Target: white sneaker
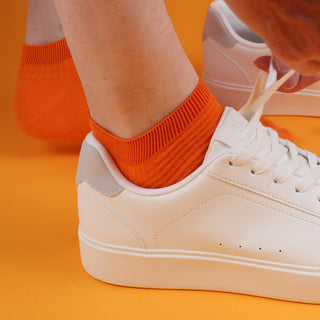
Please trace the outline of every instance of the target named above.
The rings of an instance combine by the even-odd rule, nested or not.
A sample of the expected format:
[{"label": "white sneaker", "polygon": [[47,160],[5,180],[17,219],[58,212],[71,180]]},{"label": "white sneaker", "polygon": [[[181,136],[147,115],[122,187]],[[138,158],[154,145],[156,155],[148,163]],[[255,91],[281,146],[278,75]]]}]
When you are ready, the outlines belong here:
[{"label": "white sneaker", "polygon": [[[243,23],[237,18],[223,0],[216,0],[210,5],[205,22],[203,33],[203,61],[204,65],[203,78],[205,82],[220,104],[225,105],[232,106],[238,109],[246,102],[252,89],[259,70],[253,63],[258,57],[265,56],[270,56],[271,52],[261,38],[255,34]],[[293,94],[276,93],[269,102],[265,110],[265,114],[272,115],[287,115],[320,116],[320,81],[305,89]]]},{"label": "white sneaker", "polygon": [[240,113],[231,108],[227,107],[214,134],[202,166],[182,181],[169,187],[158,189],[144,189],[129,182],[119,171],[105,148],[90,133],[85,140],[81,151],[77,176],[79,217],[80,221],[79,233],[81,256],[84,267],[93,277],[112,284],[138,287],[196,289],[227,291],[303,302],[320,303],[320,163],[315,155],[299,149],[291,142],[279,139],[276,132],[261,125],[259,120],[264,103],[288,76],[258,95],[266,81],[260,77],[251,99]]}]

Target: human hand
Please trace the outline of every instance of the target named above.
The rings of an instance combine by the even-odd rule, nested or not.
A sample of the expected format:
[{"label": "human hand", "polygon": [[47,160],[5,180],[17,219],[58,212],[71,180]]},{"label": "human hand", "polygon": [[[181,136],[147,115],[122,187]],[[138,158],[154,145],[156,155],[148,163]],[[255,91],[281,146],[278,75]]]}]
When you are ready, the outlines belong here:
[{"label": "human hand", "polygon": [[[320,73],[312,76],[305,76],[298,74],[300,73],[295,73],[291,78],[282,85],[278,91],[289,93],[297,92],[320,80]],[[264,71],[268,72],[270,67],[271,57],[269,56],[262,56],[255,60],[254,63],[258,68]],[[273,63],[278,73],[278,79],[285,75],[290,69],[286,64],[277,59],[273,57]]]},{"label": "human hand", "polygon": [[[314,0],[225,0],[238,17],[242,20],[256,33],[261,36],[271,50],[276,61],[275,65],[280,76],[284,74],[291,68],[298,72],[280,89],[285,92],[294,92],[306,87],[320,79],[320,1]],[[254,62],[261,69],[267,71],[269,70],[270,57],[261,57]]]}]

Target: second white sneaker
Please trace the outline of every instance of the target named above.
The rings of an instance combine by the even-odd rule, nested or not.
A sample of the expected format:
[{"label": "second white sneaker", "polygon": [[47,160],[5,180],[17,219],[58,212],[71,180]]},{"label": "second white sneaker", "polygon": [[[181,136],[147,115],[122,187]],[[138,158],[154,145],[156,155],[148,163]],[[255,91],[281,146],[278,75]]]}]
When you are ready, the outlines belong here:
[{"label": "second white sneaker", "polygon": [[[242,22],[233,13],[223,0],[216,0],[210,5],[205,22],[203,33],[203,60],[204,66],[203,79],[220,104],[225,105],[232,106],[238,109],[242,107],[249,97],[258,74],[260,70],[254,65],[254,61],[261,56],[271,56],[271,52],[261,38],[255,34]],[[269,101],[265,110],[265,114],[270,115],[289,115],[312,116],[320,117],[320,81],[296,93],[288,94],[277,92]]]}]

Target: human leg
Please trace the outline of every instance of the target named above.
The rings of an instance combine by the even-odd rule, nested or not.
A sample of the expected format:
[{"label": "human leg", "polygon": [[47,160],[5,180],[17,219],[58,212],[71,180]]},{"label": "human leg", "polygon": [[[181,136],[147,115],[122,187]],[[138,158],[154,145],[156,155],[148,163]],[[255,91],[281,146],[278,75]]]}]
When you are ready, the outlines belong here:
[{"label": "human leg", "polygon": [[[124,174],[135,183],[150,187],[161,187],[179,181],[197,168],[202,162],[211,137],[222,112],[222,108],[218,106],[211,94],[199,79],[193,67],[184,52],[172,25],[163,1],[153,0],[148,2],[140,0],[133,2],[128,0],[118,1],[62,1],[56,0],[55,4],[85,91],[92,120],[93,132],[104,143]],[[174,174],[164,172],[170,169]]]},{"label": "human leg", "polygon": [[15,95],[14,108],[16,120],[20,128],[30,136],[46,140],[61,141],[82,140],[89,131],[89,127],[87,118],[88,110],[84,93],[68,47],[58,18],[52,0],[30,0],[29,5],[26,35],[26,42],[22,48],[22,55]]},{"label": "human leg", "polygon": [[26,34],[25,44],[38,45],[49,44],[49,43],[57,41],[65,37],[53,3],[52,0],[29,0]]}]

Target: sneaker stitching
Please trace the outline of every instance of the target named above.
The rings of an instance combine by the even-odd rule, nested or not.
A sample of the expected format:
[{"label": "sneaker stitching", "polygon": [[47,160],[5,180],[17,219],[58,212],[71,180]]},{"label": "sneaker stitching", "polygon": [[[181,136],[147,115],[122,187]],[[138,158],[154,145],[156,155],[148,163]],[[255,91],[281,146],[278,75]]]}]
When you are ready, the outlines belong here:
[{"label": "sneaker stitching", "polygon": [[95,184],[88,180],[84,178],[82,178],[80,184],[81,182],[85,182],[87,183],[92,187],[99,192],[100,192],[108,196],[110,195],[114,196],[116,191],[116,193],[118,193],[124,189],[124,188],[120,186],[120,187],[117,188],[112,191],[108,192],[109,191],[105,191],[96,186]]},{"label": "sneaker stitching", "polygon": [[102,204],[99,200],[94,197],[87,192],[85,192],[85,195],[96,202],[106,213],[111,214],[122,222],[129,230],[134,237],[138,242],[139,243],[141,248],[146,248],[146,247],[143,242],[137,234],[135,230],[133,230],[131,226],[121,217],[115,212]]},{"label": "sneaker stitching", "polygon": [[305,207],[294,203],[277,197],[267,192],[261,190],[255,187],[251,187],[240,182],[236,180],[232,180],[225,177],[223,177],[212,171],[208,169],[205,171],[213,176],[224,181],[225,181],[237,184],[238,185],[247,189],[257,191],[264,195],[270,196],[270,197],[280,201],[286,204],[292,205],[293,206],[299,209],[301,209],[310,213],[312,213],[319,217],[319,214],[315,211],[311,209],[305,208]]},{"label": "sneaker stitching", "polygon": [[274,207],[252,199],[250,199],[247,197],[231,193],[222,193],[220,194],[214,195],[214,196],[206,200],[199,205],[188,211],[176,218],[171,222],[167,224],[164,228],[157,232],[155,236],[155,241],[158,248],[160,248],[160,242],[159,244],[161,234],[169,229],[188,216],[192,215],[195,211],[199,209],[205,205],[210,201],[218,198],[224,196],[232,196],[249,201],[249,202],[254,203],[267,208],[275,211],[282,214],[285,214],[294,218],[304,221],[313,225],[320,228],[320,224],[318,224],[312,221],[278,209]]}]

